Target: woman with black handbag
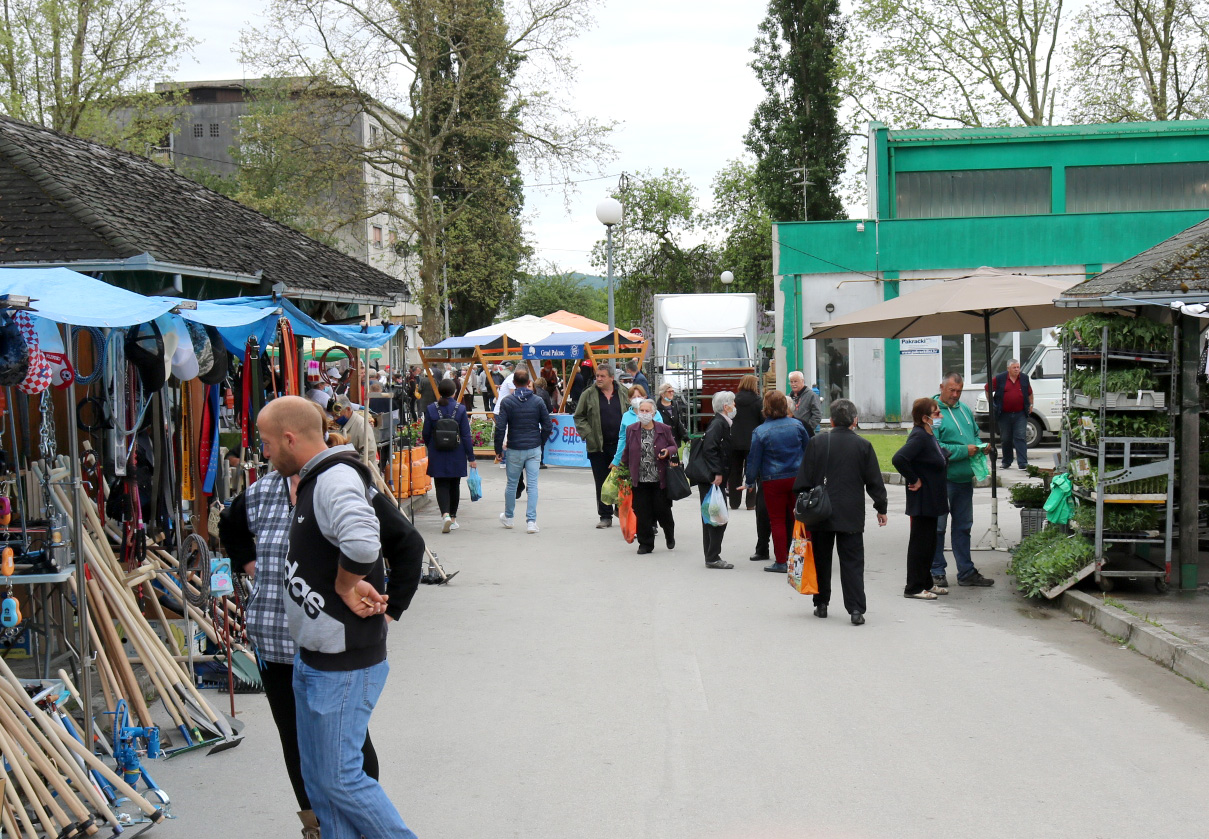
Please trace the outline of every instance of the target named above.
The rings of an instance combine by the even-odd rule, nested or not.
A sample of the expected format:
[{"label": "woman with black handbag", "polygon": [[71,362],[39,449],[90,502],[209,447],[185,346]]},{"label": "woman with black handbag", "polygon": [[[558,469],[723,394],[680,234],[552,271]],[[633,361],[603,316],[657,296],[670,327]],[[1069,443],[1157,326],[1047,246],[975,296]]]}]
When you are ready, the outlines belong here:
[{"label": "woman with black handbag", "polygon": [[675,548],[672,502],[667,492],[669,464],[677,462],[678,455],[674,435],[670,427],[655,420],[655,400],[643,397],[637,407],[637,421],[627,426],[621,460],[629,470],[633,494],[633,507],[637,520],[638,555],[650,554],[654,550],[655,522],[662,528],[668,551]]},{"label": "woman with black handbag", "polygon": [[[721,391],[713,394],[712,401],[714,416],[703,437],[692,445],[688,468],[690,480],[697,484],[702,502],[714,487],[724,492],[723,484],[729,469],[731,424],[735,415],[734,392]],[[733,564],[721,559],[721,548],[727,524],[714,525],[707,522],[702,518],[703,545],[706,567],[713,569],[733,569]]]},{"label": "woman with black handbag", "polygon": [[907,551],[907,576],[904,596],[911,599],[936,600],[938,595],[948,594],[948,590],[933,584],[931,565],[936,545],[938,519],[949,512],[946,479],[948,453],[935,439],[932,422],[942,414],[938,405],[932,398],[921,398],[914,401],[912,412],[914,426],[906,442],[892,458],[893,467],[905,478],[907,488],[906,513],[910,518],[910,536]]},{"label": "woman with black handbag", "polygon": [[866,600],[863,578],[864,560],[865,495],[873,501],[879,526],[887,525],[887,494],[873,445],[854,431],[858,418],[855,405],[848,399],[836,399],[830,406],[831,431],[813,437],[804,454],[793,490],[801,494],[794,515],[810,529],[819,593],[814,596],[815,616],[826,619],[832,590],[832,555],[838,554],[843,600],[853,625],[865,624]]}]

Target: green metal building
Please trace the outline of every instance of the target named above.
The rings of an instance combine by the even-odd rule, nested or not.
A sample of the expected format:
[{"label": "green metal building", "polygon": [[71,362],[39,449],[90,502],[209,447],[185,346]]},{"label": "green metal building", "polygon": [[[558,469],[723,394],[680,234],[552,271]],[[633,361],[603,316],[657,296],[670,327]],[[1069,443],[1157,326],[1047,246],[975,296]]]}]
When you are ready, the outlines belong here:
[{"label": "green metal building", "polygon": [[[956,370],[966,376],[968,397],[984,381],[982,341],[956,335],[906,341],[871,339],[803,341],[815,324],[905,294],[930,282],[969,275],[983,265],[1013,272],[1086,279],[1209,217],[1209,120],[1126,124],[977,129],[893,131],[875,121],[869,128],[868,184],[870,219],[820,222],[779,222],[773,232],[778,371],[784,381],[789,371],[800,370],[820,387],[825,405],[840,395],[856,401],[863,423],[899,423],[915,397],[934,394],[943,371]],[[1025,359],[1043,337],[1040,331],[1001,335],[991,363],[998,372],[1010,357]]]}]

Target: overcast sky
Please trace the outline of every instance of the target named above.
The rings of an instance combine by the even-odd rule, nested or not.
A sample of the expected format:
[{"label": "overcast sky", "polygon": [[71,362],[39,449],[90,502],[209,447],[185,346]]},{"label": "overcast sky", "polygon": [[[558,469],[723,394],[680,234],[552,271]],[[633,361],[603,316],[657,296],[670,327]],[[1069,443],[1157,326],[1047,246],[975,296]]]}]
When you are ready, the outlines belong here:
[{"label": "overcast sky", "polygon": [[[619,155],[603,169],[606,174],[680,168],[688,174],[707,203],[712,177],[727,161],[743,154],[742,138],[762,92],[748,64],[757,26],[767,7],[759,0],[601,0],[595,28],[582,36],[574,53],[581,71],[573,95],[579,113],[620,122],[611,140]],[[527,231],[539,257],[566,268],[593,273],[587,253],[604,232],[593,211],[617,178],[581,183],[566,213],[561,193],[545,194],[536,188],[526,190]],[[234,49],[241,28],[259,23],[265,0],[186,0],[190,31],[199,42],[192,58],[183,58],[177,76],[186,80],[242,78],[246,75]]]}]

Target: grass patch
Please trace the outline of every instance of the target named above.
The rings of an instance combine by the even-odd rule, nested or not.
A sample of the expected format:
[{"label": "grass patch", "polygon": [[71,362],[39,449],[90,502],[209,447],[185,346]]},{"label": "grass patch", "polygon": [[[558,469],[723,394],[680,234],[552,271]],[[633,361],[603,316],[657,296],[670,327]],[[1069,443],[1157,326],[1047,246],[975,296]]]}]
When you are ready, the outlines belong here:
[{"label": "grass patch", "polygon": [[859,435],[870,441],[876,452],[881,471],[886,472],[895,472],[891,461],[892,457],[904,444],[909,431],[905,429],[880,432],[862,431]]}]

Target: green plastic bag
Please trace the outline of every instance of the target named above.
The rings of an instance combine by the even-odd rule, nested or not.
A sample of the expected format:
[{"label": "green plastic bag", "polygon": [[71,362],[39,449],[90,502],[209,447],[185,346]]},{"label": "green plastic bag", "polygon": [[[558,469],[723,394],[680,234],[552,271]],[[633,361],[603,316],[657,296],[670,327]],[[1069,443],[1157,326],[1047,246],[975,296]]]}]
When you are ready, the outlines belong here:
[{"label": "green plastic bag", "polygon": [[600,493],[600,499],[601,503],[607,506],[613,506],[618,503],[619,493],[619,481],[618,470],[615,469],[610,471],[602,485]]},{"label": "green plastic bag", "polygon": [[988,478],[990,474],[990,470],[988,460],[986,454],[979,452],[970,458],[971,467],[975,481],[981,481]]},{"label": "green plastic bag", "polygon": [[1066,525],[1073,514],[1074,502],[1072,496],[1072,484],[1069,475],[1056,475],[1051,482],[1051,491],[1044,506],[1048,522],[1060,525]]}]

